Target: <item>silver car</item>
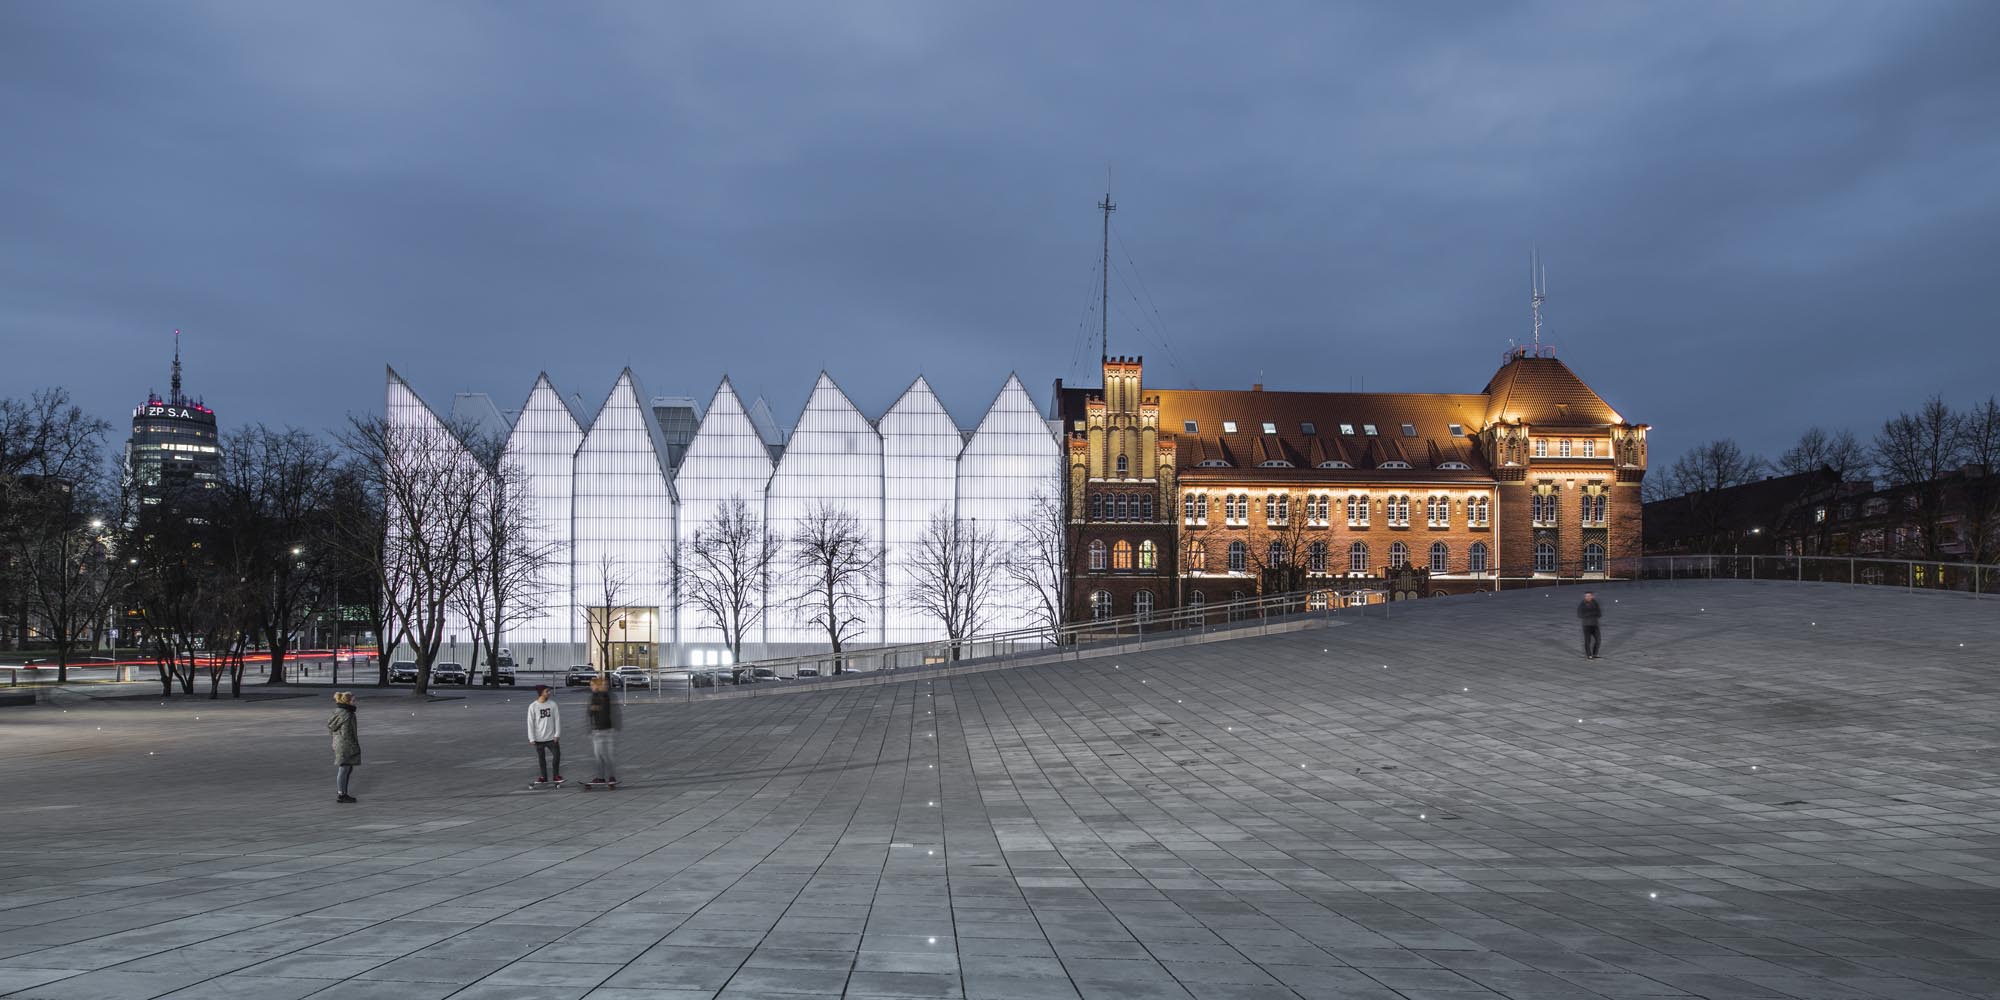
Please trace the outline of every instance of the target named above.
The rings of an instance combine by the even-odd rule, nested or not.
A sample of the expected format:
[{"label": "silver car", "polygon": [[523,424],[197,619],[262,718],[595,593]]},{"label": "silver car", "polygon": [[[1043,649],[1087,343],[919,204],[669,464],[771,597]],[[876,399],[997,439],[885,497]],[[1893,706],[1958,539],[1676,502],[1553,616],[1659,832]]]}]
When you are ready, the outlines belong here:
[{"label": "silver car", "polygon": [[640,666],[621,666],[612,671],[610,675],[611,682],[621,687],[639,687],[652,688],[652,679],[650,673]]}]

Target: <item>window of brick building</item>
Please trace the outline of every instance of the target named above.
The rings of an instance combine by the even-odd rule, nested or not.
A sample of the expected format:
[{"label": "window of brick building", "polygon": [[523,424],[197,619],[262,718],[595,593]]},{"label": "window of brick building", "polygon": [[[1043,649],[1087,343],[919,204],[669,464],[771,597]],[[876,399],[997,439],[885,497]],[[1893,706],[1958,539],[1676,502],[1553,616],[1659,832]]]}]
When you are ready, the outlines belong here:
[{"label": "window of brick building", "polygon": [[1108,560],[1108,551],[1103,541],[1094,539],[1088,545],[1089,559],[1089,568],[1093,570],[1103,570],[1107,568]]},{"label": "window of brick building", "polygon": [[1399,541],[1392,544],[1390,549],[1389,564],[1392,569],[1401,569],[1408,565],[1409,552],[1408,547],[1405,543]]},{"label": "window of brick building", "polygon": [[1183,503],[1184,523],[1192,525],[1205,525],[1207,521],[1208,511],[1207,495],[1202,493],[1189,493],[1184,496]]},{"label": "window of brick building", "polygon": [[1239,540],[1231,542],[1228,549],[1228,571],[1237,573],[1244,572],[1247,564],[1247,545]]},{"label": "window of brick building", "polygon": [[1133,547],[1129,541],[1121,539],[1115,542],[1112,547],[1112,569],[1117,570],[1130,570],[1133,566]]},{"label": "window of brick building", "polygon": [[1138,547],[1138,568],[1145,570],[1157,569],[1157,547],[1155,542],[1151,540],[1143,540]]},{"label": "window of brick building", "polygon": [[1446,543],[1439,541],[1432,544],[1429,551],[1429,569],[1432,574],[1444,574],[1449,572],[1449,548]]},{"label": "window of brick building", "polygon": [[1484,573],[1488,571],[1488,548],[1484,542],[1475,542],[1468,548],[1468,571],[1472,573]]},{"label": "window of brick building", "polygon": [[1206,570],[1206,546],[1199,542],[1194,542],[1187,551],[1188,567],[1191,571],[1200,572]]},{"label": "window of brick building", "polygon": [[1538,541],[1534,548],[1534,560],[1535,572],[1542,573],[1552,573],[1557,572],[1557,555],[1555,545],[1547,541]]},{"label": "window of brick building", "polygon": [[1265,516],[1268,525],[1281,526],[1288,524],[1289,518],[1289,494],[1271,494],[1265,498]]},{"label": "window of brick building", "polygon": [[1322,541],[1314,541],[1308,547],[1308,555],[1307,566],[1309,573],[1322,574],[1327,571],[1327,544]]},{"label": "window of brick building", "polygon": [[1427,525],[1434,528],[1449,527],[1451,502],[1449,496],[1433,495],[1428,497],[1426,505]]},{"label": "window of brick building", "polygon": [[1353,573],[1367,573],[1369,566],[1369,551],[1366,543],[1356,541],[1350,547],[1350,561],[1349,570]]},{"label": "window of brick building", "polygon": [[1359,494],[1352,494],[1347,497],[1347,522],[1350,527],[1368,527],[1370,516],[1370,501],[1368,496]]},{"label": "window of brick building", "polygon": [[1100,590],[1092,593],[1090,601],[1092,616],[1096,619],[1105,619],[1110,617],[1112,613],[1112,597],[1108,592]]},{"label": "window of brick building", "polygon": [[1392,527],[1408,527],[1410,522],[1411,505],[1409,495],[1398,495],[1387,497],[1385,511],[1388,525]]}]

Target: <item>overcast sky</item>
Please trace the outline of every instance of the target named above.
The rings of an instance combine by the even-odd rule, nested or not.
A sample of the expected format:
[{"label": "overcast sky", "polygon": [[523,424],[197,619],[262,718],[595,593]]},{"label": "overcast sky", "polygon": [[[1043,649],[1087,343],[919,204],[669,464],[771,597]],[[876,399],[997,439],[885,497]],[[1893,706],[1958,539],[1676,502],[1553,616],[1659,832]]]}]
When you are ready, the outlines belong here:
[{"label": "overcast sky", "polygon": [[1656,467],[1693,442],[1725,434],[1772,454],[1813,421],[1871,433],[1888,413],[1936,392],[1958,405],[2000,390],[1995,288],[2000,286],[2000,4],[1988,2],[1165,5],[1053,4],[304,4],[0,4],[0,343],[0,396],[58,383],[114,422],[167,378],[172,329],[184,330],[188,383],[232,426],[252,420],[320,427],[380,406],[385,362],[436,402],[469,388],[516,407],[541,369],[594,409],[628,363],[651,393],[708,395],[723,374],[791,422],[823,367],[873,416],[922,373],[964,423],[973,422],[1011,370],[1046,404],[1051,379],[1096,382],[1093,295],[1107,167],[1115,190],[1111,351],[1146,354],[1148,382],[1165,387],[1477,391],[1530,324],[1527,254],[1538,243],[1551,276],[1545,340],[1628,419],[1653,423]]}]

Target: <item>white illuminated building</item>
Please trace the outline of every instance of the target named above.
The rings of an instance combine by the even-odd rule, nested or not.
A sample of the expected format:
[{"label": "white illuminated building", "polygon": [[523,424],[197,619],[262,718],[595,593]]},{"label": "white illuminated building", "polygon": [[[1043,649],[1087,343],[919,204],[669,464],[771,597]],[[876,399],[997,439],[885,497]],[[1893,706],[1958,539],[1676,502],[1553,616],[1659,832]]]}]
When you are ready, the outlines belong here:
[{"label": "white illuminated building", "polygon": [[[532,608],[515,618],[502,642],[523,666],[531,655],[540,670],[596,661],[591,625],[612,622],[612,665],[686,666],[729,663],[726,639],[699,612],[676,601],[675,554],[723,507],[739,497],[770,538],[775,556],[762,590],[763,619],[747,634],[741,656],[750,659],[826,651],[826,634],[804,620],[790,540],[817,504],[850,512],[882,550],[881,565],[849,648],[944,639],[942,626],[919,609],[913,549],[934,515],[947,512],[1010,545],[1038,494],[1058,482],[1064,454],[1058,436],[1017,378],[1010,376],[974,428],[961,430],[925,381],[918,378],[881,417],[870,420],[822,373],[790,433],[778,428],[760,399],[747,406],[725,378],[715,391],[692,434],[671,441],[633,372],[621,373],[593,415],[563,396],[544,374],[536,380],[520,409],[502,414],[481,396],[460,394],[445,422],[393,371],[389,372],[386,413],[391,425],[422,430],[429,441],[449,424],[505,439],[501,460],[514,467],[536,542],[551,553]],[[984,632],[1033,628],[1034,595],[1010,580],[1000,581]],[[449,629],[457,644],[439,654],[471,662],[471,626],[461,620]]]}]

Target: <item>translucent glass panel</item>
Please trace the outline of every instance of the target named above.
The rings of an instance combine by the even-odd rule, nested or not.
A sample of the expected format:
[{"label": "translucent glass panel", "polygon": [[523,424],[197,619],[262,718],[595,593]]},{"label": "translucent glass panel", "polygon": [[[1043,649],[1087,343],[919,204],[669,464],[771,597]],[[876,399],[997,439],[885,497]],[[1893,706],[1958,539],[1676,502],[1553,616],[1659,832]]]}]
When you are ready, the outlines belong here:
[{"label": "translucent glass panel", "polygon": [[[666,608],[672,605],[665,555],[673,536],[675,504],[664,460],[664,444],[635,377],[628,370],[620,376],[578,447],[573,464],[573,545],[571,569],[575,598],[570,626],[579,641],[588,641],[581,610],[606,603],[606,578],[614,584],[611,603],[616,606]],[[649,639],[655,645],[672,640],[661,628]]]},{"label": "translucent glass panel", "polygon": [[[390,369],[387,373],[385,418],[392,445],[429,451],[430,455],[416,460],[420,469],[442,459],[453,458],[470,462],[471,455],[436,414],[397,373]],[[447,612],[444,638],[458,637],[461,652],[468,650],[472,631],[462,615]],[[395,534],[401,529],[404,518],[392,513],[388,519],[391,545],[398,544]],[[448,655],[451,648],[447,645],[441,655]]]},{"label": "translucent glass panel", "polygon": [[[806,582],[790,540],[819,506],[851,513],[873,547],[880,544],[883,507],[883,445],[877,431],[828,376],[822,372],[789,439],[769,485],[767,507],[769,529],[778,551],[771,575],[771,609],[767,625],[770,642],[826,643],[825,629],[801,621],[800,603],[794,599]],[[858,644],[880,644],[883,631],[881,580],[878,573],[857,631],[849,641]]]},{"label": "translucent glass panel", "polygon": [[[729,499],[742,497],[752,517],[763,519],[765,491],[774,471],[768,447],[726,377],[719,387],[675,475],[674,483],[679,505],[679,542],[684,546],[692,542],[695,532],[712,519]],[[685,607],[678,615],[678,636],[681,643],[718,643],[724,640],[722,632],[708,625],[697,610]],[[745,642],[763,642],[762,629],[745,636]]]},{"label": "translucent glass panel", "polygon": [[[976,519],[981,532],[998,539],[1002,558],[1009,557],[1024,538],[1023,521],[1033,516],[1035,493],[1060,488],[1061,447],[1038,412],[1030,396],[1015,376],[1010,377],[960,455],[957,472],[958,516],[963,520]],[[995,607],[985,617],[987,632],[1035,627],[1031,612],[1037,601],[1033,589],[1003,578],[993,591]]]},{"label": "translucent glass panel", "polygon": [[574,462],[584,434],[574,414],[544,374],[537,379],[508,438],[503,459],[520,479],[520,494],[526,508],[529,544],[549,552],[549,563],[536,581],[536,607],[523,609],[504,641],[508,644],[532,642],[584,642],[572,591],[573,558],[572,531]]},{"label": "translucent glass panel", "polygon": [[934,512],[951,512],[955,505],[958,456],[964,445],[959,428],[923,379],[919,378],[877,422],[883,450],[883,534],[887,547],[883,617],[887,644],[928,640],[944,634],[938,623],[909,607],[913,576],[908,557]]}]

